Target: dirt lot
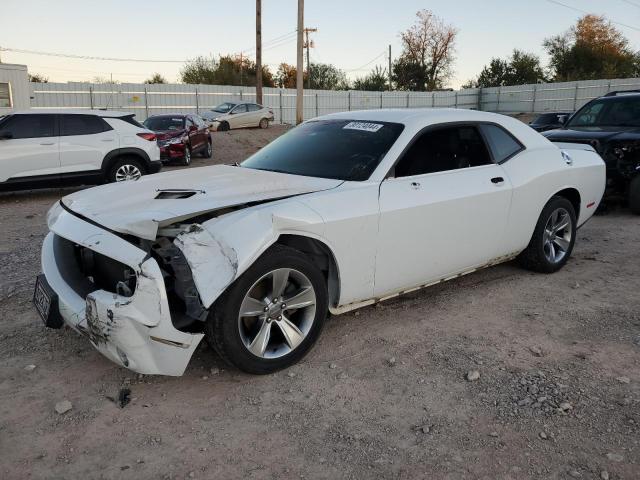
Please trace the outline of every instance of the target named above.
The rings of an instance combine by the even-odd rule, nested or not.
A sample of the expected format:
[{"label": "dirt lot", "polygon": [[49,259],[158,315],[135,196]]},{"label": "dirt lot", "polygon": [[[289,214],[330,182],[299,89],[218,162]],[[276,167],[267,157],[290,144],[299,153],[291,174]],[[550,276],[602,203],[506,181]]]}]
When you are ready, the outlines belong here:
[{"label": "dirt lot", "polygon": [[[174,478],[265,479],[288,478],[517,479],[639,479],[640,475],[640,219],[622,210],[595,217],[580,231],[573,258],[561,272],[550,276],[528,273],[509,263],[351,314],[331,318],[317,346],[303,362],[287,371],[263,377],[249,376],[227,368],[204,343],[181,378],[138,376],[109,362],[73,331],[47,331],[30,305],[34,277],[39,271],[39,249],[46,231],[45,212],[66,190],[6,194],[0,197],[0,219],[2,227],[0,293],[0,478],[80,478],[85,479]],[[284,130],[276,126],[266,131],[254,130],[214,134],[214,162],[237,162]],[[120,409],[111,399],[124,385],[131,389],[132,402]],[[53,408],[63,399],[71,401],[73,408],[62,415]],[[470,369],[481,375],[475,382],[465,378]]]}]

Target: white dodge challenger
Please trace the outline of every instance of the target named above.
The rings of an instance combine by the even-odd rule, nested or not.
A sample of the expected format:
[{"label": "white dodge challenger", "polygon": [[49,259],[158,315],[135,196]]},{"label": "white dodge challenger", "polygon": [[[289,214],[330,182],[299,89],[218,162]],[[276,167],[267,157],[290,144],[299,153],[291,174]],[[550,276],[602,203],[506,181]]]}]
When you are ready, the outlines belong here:
[{"label": "white dodge challenger", "polygon": [[286,133],[237,166],[221,165],[146,176],[138,180],[96,187],[68,195],[52,207],[47,216],[49,231],[42,249],[42,273],[37,279],[33,302],[48,327],[59,328],[66,324],[88,338],[97,350],[116,363],[141,374],[182,375],[194,351],[205,335],[223,359],[245,372],[265,374],[298,362],[318,339],[328,313],[338,314],[516,258],[523,267],[548,274],[562,268],[571,254],[578,228],[594,214],[605,188],[605,164],[589,145],[553,144],[517,119],[483,112],[443,109],[340,112],[310,120]]}]

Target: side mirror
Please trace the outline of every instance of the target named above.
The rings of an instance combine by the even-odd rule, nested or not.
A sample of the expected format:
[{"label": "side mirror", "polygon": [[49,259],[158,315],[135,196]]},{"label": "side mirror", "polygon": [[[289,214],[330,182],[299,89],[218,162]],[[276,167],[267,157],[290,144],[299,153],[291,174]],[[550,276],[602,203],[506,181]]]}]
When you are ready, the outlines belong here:
[{"label": "side mirror", "polygon": [[5,140],[12,139],[13,137],[12,133],[8,131],[0,131],[0,140]]},{"label": "side mirror", "polygon": [[561,115],[557,117],[560,124],[564,126],[566,123],[568,119],[568,115]]},{"label": "side mirror", "polygon": [[191,125],[189,128],[189,131],[193,131],[197,130],[197,127],[195,125]]}]

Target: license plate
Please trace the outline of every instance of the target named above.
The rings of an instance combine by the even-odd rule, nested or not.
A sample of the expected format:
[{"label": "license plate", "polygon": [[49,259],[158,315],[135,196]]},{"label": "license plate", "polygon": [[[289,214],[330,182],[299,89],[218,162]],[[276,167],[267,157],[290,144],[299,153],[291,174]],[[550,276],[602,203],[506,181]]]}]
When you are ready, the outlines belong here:
[{"label": "license plate", "polygon": [[47,327],[54,328],[59,328],[62,326],[63,322],[58,309],[58,299],[57,295],[49,285],[45,276],[42,274],[37,276],[36,281],[33,298],[33,302],[40,316]]}]

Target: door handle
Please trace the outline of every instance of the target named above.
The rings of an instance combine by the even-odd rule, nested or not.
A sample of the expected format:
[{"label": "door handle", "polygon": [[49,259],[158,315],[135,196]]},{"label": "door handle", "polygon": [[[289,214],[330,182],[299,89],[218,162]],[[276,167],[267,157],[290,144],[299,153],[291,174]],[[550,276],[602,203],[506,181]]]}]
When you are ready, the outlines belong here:
[{"label": "door handle", "polygon": [[112,138],[108,138],[110,139],[101,139],[102,142],[111,142],[115,140]]},{"label": "door handle", "polygon": [[411,184],[410,184],[413,189],[419,189],[421,186],[422,185],[418,182],[411,182]]},{"label": "door handle", "polygon": [[47,146],[51,145],[53,145],[56,143],[54,142],[43,142],[39,144],[42,145]]},{"label": "door handle", "polygon": [[505,182],[503,177],[493,177],[492,179],[491,177],[491,182],[496,185],[500,185]]}]

